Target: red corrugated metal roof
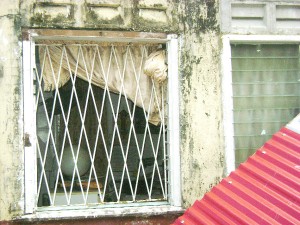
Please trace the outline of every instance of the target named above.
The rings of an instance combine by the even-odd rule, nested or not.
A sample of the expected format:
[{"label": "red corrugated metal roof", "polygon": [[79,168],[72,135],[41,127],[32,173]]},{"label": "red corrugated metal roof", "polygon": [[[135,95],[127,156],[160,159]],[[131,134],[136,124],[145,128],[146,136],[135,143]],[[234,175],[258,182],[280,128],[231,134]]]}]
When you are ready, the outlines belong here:
[{"label": "red corrugated metal roof", "polygon": [[296,133],[288,128],[282,128],[253,155],[246,162],[241,164],[235,171],[225,178],[201,199],[196,201],[191,207],[186,210],[184,214],[177,219],[174,224],[239,224],[273,224],[300,224],[300,134]]}]

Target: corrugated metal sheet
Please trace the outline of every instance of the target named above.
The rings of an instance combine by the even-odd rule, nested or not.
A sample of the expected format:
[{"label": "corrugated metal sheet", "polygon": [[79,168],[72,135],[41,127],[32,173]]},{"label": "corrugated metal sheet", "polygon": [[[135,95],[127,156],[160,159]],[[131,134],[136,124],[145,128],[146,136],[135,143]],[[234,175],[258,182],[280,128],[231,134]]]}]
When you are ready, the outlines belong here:
[{"label": "corrugated metal sheet", "polygon": [[225,178],[209,192],[199,202],[198,200],[180,217],[173,224],[240,224],[273,224],[300,224],[300,134],[294,132],[287,128],[282,128],[253,155],[226,178]]}]

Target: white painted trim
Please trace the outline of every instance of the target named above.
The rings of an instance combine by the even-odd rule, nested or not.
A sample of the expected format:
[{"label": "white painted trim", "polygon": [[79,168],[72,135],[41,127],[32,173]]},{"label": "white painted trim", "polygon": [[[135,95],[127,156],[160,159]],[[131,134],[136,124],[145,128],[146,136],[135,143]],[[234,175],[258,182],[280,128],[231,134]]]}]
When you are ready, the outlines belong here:
[{"label": "white painted trim", "polygon": [[155,206],[140,206],[128,207],[110,208],[106,208],[98,209],[100,208],[88,209],[81,209],[79,212],[78,209],[70,210],[62,210],[37,212],[31,215],[25,215],[16,219],[27,221],[33,221],[55,219],[55,220],[62,219],[79,219],[96,218],[131,216],[144,216],[163,215],[167,213],[169,214],[174,213],[183,213],[183,209],[181,207],[177,207],[165,205],[157,205]]},{"label": "white painted trim", "polygon": [[23,102],[24,118],[24,174],[24,180],[25,214],[32,213],[34,212],[36,201],[36,189],[37,185],[36,174],[36,156],[35,145],[36,141],[34,140],[35,134],[34,135],[35,130],[34,111],[34,99],[32,94],[33,90],[33,69],[32,62],[35,60],[32,60],[32,49],[35,46],[29,41],[23,41],[23,91],[23,95],[24,104]]},{"label": "white painted trim", "polygon": [[280,44],[295,43],[299,43],[300,41],[300,35],[226,35],[222,37],[224,38],[228,38],[231,44],[232,43],[244,43],[242,44],[251,43],[269,43]]},{"label": "white painted trim", "polygon": [[[222,68],[222,86],[223,108],[223,112],[224,136],[225,144],[226,176],[235,169],[235,160],[234,143],[233,114],[233,102],[232,95],[233,97],[232,88],[231,48],[230,45],[235,43],[248,44],[255,43],[278,44],[289,44],[296,43],[300,44],[300,35],[225,35],[222,37],[223,47],[221,58]],[[291,128],[295,130],[294,126]]]},{"label": "white painted trim", "polygon": [[233,135],[234,137],[233,116],[233,102],[232,95],[233,97],[232,89],[231,56],[230,38],[227,36],[222,37],[223,44],[223,48],[221,56],[222,66],[221,68],[222,72],[222,89],[223,115],[223,119],[225,146],[225,153],[226,171],[226,175],[235,170],[235,159],[234,144],[234,140]]},{"label": "white painted trim", "polygon": [[[119,208],[107,206],[106,209],[95,207],[80,210],[80,214],[77,213],[79,208],[59,211],[62,208],[55,207],[48,211],[41,211],[36,209],[36,190],[37,184],[36,175],[37,171],[36,164],[36,147],[32,143],[36,143],[33,139],[35,136],[36,123],[32,116],[35,115],[34,108],[35,101],[32,96],[33,90],[33,68],[35,68],[34,50],[34,46],[33,42],[42,38],[35,33],[28,33],[28,40],[23,40],[23,54],[24,104],[24,134],[27,133],[30,135],[32,145],[29,147],[25,147],[25,158],[24,162],[25,172],[25,214],[32,214],[30,215],[25,215],[20,219],[49,218],[71,218],[103,216],[114,215],[133,215],[144,214],[145,209],[150,210],[149,215],[161,214],[173,211],[181,211],[181,189],[180,168],[179,129],[179,96],[178,63],[178,41],[176,35],[168,35],[167,38],[155,39],[140,38],[130,39],[131,41],[140,41],[152,43],[167,43],[169,52],[168,55],[168,72],[171,78],[168,79],[169,111],[169,132],[168,132],[170,140],[169,147],[169,180],[169,203],[165,202],[157,202],[157,206],[149,206],[150,202],[145,202],[145,205],[139,203],[138,207],[131,206]],[[116,40],[111,38],[91,37],[91,40],[98,41],[111,41]],[[83,36],[78,39],[65,36],[64,38],[70,40],[87,40],[88,36]],[[125,42],[130,40],[126,38],[119,38],[118,41]],[[43,36],[44,39],[52,39],[48,36]],[[56,39],[61,39],[61,37],[56,37]]]},{"label": "white painted trim", "polygon": [[168,81],[168,100],[169,104],[168,113],[168,122],[169,126],[168,131],[169,139],[169,166],[170,170],[169,177],[169,182],[170,204],[173,206],[181,206],[181,193],[180,158],[180,145],[179,112],[179,85],[178,62],[178,42],[177,38],[170,34],[168,45],[168,72],[169,76]]},{"label": "white painted trim", "polygon": [[298,114],[291,122],[286,125],[287,128],[299,134],[300,134],[300,114]]},{"label": "white painted trim", "polygon": [[220,21],[220,25],[222,33],[223,32],[230,32],[231,28],[231,0],[221,0],[219,4],[219,11],[221,15],[220,18],[223,18]]}]

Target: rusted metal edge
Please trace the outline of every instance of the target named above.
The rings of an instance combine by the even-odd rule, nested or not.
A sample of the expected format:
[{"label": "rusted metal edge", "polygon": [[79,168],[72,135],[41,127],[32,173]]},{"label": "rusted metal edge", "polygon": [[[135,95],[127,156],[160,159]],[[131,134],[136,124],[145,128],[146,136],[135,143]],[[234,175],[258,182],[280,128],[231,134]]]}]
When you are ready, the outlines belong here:
[{"label": "rusted metal edge", "polygon": [[103,40],[119,42],[129,41],[132,42],[137,42],[146,41],[162,43],[167,42],[167,33],[156,33],[142,32],[120,31],[84,30],[78,30],[56,29],[22,29],[22,36],[23,40],[32,40],[30,39],[39,40],[41,39],[54,40]]}]

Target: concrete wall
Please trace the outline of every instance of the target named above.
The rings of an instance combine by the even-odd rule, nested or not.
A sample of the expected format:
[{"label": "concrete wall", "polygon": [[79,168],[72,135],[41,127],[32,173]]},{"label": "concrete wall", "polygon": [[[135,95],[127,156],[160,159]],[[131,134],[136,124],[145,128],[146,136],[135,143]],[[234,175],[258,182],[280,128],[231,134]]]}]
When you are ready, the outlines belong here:
[{"label": "concrete wall", "polygon": [[189,206],[197,198],[199,198],[221,179],[223,173],[224,161],[223,132],[221,118],[221,90],[220,85],[221,81],[220,74],[220,45],[218,19],[218,1],[201,1],[201,5],[196,1],[189,1],[191,2],[179,5],[180,25],[180,31],[183,35],[183,43],[181,55],[182,80],[181,81],[181,152],[182,179],[183,189],[183,202],[185,207]]},{"label": "concrete wall", "polygon": [[0,221],[9,220],[23,213],[23,195],[22,184],[24,180],[23,161],[22,102],[22,78],[21,57],[22,53],[21,40],[21,28],[95,29],[177,33],[181,44],[180,54],[180,107],[182,191],[183,206],[188,207],[197,199],[201,198],[214,184],[218,183],[222,176],[224,167],[224,152],[221,110],[220,44],[218,13],[218,0],[197,0],[193,1],[175,0],[143,0],[137,1],[123,0],[103,1],[97,0],[44,0],[2,0],[0,11],[0,39],[2,44],[0,54],[0,94],[1,98],[0,115],[0,206]]},{"label": "concrete wall", "polygon": [[21,61],[21,51],[22,51],[19,40],[20,28],[17,24],[20,19],[19,10],[19,3],[17,0],[13,1],[6,0],[1,2],[0,13],[0,41],[1,45],[0,56],[0,94],[1,98],[0,113],[0,175],[0,220],[10,219],[12,217],[20,213],[21,207],[20,209],[19,202],[22,197],[23,168],[22,164],[23,158],[22,128],[21,113],[22,109],[21,100],[21,69],[20,65]]}]

